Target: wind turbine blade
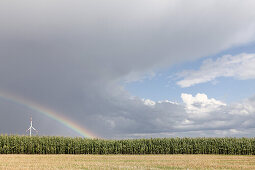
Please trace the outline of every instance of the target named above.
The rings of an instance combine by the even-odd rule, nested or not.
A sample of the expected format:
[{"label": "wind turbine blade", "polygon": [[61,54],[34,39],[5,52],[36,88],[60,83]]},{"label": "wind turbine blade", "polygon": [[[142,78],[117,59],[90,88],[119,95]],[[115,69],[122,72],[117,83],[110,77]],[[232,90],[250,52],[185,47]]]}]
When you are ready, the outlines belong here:
[{"label": "wind turbine blade", "polygon": [[37,132],[39,131],[37,130],[33,127],[32,126],[33,130],[35,130]]},{"label": "wind turbine blade", "polygon": [[26,132],[28,132],[31,128],[31,127],[27,129]]}]

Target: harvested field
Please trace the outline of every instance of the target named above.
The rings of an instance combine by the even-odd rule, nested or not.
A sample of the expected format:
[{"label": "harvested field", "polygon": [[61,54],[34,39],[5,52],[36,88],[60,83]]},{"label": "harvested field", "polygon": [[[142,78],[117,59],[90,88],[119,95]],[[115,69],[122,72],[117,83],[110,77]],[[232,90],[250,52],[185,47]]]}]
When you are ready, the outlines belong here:
[{"label": "harvested field", "polygon": [[10,155],[0,155],[0,169],[188,169],[186,168],[193,169],[255,169],[255,156],[225,155],[14,155],[8,154]]}]

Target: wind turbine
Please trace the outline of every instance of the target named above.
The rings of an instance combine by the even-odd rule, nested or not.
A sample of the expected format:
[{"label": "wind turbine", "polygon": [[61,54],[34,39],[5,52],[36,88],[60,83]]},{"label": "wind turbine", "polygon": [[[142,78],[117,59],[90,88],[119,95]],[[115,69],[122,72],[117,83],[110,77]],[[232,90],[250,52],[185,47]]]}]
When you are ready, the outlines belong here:
[{"label": "wind turbine", "polygon": [[32,125],[32,117],[30,117],[30,126],[27,130],[26,132],[28,132],[29,130],[30,136],[31,138],[32,133],[32,129],[38,133],[38,132]]}]

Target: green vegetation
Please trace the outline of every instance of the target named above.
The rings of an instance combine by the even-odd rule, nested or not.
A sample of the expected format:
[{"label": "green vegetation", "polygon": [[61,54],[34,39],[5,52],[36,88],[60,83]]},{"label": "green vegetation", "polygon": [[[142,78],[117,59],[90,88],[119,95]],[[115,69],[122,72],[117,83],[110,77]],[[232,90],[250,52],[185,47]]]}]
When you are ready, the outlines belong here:
[{"label": "green vegetation", "polygon": [[3,154],[218,154],[241,155],[255,155],[255,138],[167,138],[159,139],[161,138],[147,139],[123,140],[114,140],[92,139],[79,138],[59,137],[45,137],[35,136],[31,137],[25,136],[16,136],[0,135],[0,153]]}]

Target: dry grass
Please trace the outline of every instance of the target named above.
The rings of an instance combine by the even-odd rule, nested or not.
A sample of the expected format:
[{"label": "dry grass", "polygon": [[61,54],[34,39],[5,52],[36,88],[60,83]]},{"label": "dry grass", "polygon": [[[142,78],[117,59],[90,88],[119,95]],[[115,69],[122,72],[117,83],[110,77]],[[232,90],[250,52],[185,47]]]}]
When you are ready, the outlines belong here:
[{"label": "dry grass", "polygon": [[0,155],[0,169],[67,169],[255,169],[255,156],[240,156],[218,155]]}]

